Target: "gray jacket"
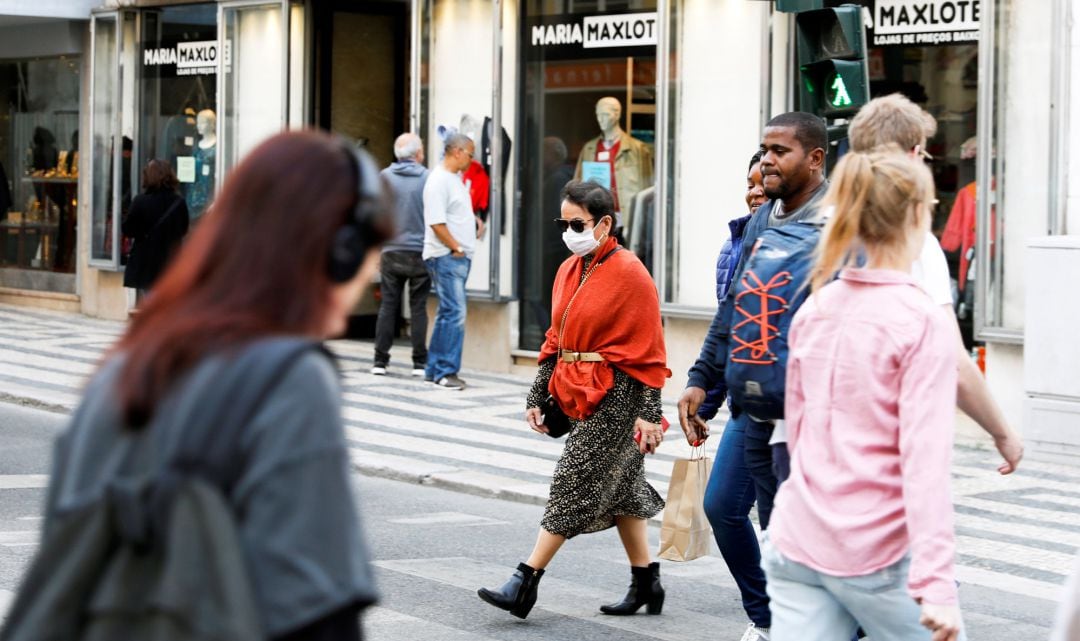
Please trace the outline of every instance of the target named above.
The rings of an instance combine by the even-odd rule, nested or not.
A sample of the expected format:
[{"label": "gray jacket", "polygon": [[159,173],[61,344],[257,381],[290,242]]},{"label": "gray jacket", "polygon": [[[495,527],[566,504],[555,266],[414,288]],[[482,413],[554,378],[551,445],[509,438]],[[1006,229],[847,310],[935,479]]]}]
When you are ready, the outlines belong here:
[{"label": "gray jacket", "polygon": [[423,165],[411,160],[395,162],[381,172],[392,187],[395,195],[397,236],[384,244],[383,251],[404,251],[422,253],[424,240],[423,193],[429,171]]},{"label": "gray jacket", "polygon": [[[242,428],[238,447],[236,479],[226,497],[235,515],[244,560],[254,588],[257,614],[268,638],[282,635],[349,605],[368,605],[377,598],[352,491],[350,465],[341,414],[341,391],[336,370],[324,355],[310,351],[291,364]],[[174,458],[182,434],[210,393],[230,371],[230,360],[210,356],[181,379],[156,409],[153,423],[137,433],[121,426],[117,385],[123,358],[109,360],[92,379],[68,430],[59,438],[55,450],[44,528],[47,535],[56,517],[98,498],[117,478],[126,476],[121,467],[152,473]],[[133,448],[137,454],[133,462],[127,459]]]}]

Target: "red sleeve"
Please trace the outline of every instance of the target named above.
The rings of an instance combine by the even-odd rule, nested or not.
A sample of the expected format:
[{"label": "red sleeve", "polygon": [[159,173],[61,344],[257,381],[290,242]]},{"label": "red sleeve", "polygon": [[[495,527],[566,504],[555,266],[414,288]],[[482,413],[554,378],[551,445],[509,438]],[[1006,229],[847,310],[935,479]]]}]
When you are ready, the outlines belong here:
[{"label": "red sleeve", "polygon": [[942,249],[946,251],[959,251],[963,244],[965,215],[966,211],[974,206],[973,200],[969,189],[965,187],[959,191],[950,213],[948,220],[940,241]]}]

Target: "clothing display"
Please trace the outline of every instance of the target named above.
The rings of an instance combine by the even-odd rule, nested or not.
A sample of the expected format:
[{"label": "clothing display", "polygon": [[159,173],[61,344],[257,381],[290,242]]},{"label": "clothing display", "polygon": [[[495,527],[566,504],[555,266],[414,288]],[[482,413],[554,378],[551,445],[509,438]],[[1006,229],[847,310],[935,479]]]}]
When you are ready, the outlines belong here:
[{"label": "clothing display", "polygon": [[608,162],[611,166],[611,188],[615,203],[616,212],[620,214],[621,226],[626,230],[632,230],[634,222],[629,219],[630,207],[635,195],[653,184],[653,160],[651,148],[645,143],[621,131],[618,139],[608,147],[601,135],[585,143],[580,152],[574,176],[575,180],[582,180],[584,162]]},{"label": "clothing display", "polygon": [[193,222],[202,216],[214,195],[216,170],[216,145],[205,148],[197,145],[193,151],[195,162],[195,180],[188,188],[189,213]]},{"label": "clothing display", "polygon": [[975,246],[977,237],[976,232],[976,194],[977,186],[973,181],[961,189],[958,193],[941,238],[941,248],[946,251],[955,252],[960,251],[960,260],[958,278],[958,285],[961,292],[966,288],[968,271],[972,256],[971,251]]},{"label": "clothing display", "polygon": [[462,180],[469,192],[471,200],[473,212],[486,221],[489,210],[489,203],[491,186],[488,174],[479,161],[472,160],[469,166],[462,174]]}]

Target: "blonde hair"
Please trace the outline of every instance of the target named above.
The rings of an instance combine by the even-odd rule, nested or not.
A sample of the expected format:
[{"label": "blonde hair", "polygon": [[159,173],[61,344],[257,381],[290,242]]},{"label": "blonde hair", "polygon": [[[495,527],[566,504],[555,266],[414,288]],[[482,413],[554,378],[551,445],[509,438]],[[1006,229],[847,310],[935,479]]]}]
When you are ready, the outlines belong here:
[{"label": "blonde hair", "polygon": [[810,277],[812,291],[817,291],[831,280],[838,270],[854,261],[854,248],[860,245],[868,249],[899,250],[905,245],[910,226],[917,225],[918,204],[929,206],[934,197],[933,177],[925,164],[912,158],[894,144],[869,153],[849,152],[840,161],[832,174],[829,188],[822,202],[822,212],[831,206],[833,210],[816,251],[816,259]]},{"label": "blonde hair", "polygon": [[908,151],[921,144],[933,136],[937,129],[937,122],[930,114],[902,94],[897,93],[873,99],[860,109],[849,125],[848,135],[852,150],[865,153],[885,144],[895,144]]}]

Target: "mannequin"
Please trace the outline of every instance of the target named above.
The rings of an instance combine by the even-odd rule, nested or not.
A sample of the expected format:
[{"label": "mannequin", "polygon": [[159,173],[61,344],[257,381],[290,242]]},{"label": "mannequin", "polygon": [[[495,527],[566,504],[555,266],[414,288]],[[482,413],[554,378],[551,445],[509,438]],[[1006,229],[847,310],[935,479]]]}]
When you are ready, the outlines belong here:
[{"label": "mannequin", "polygon": [[621,129],[619,124],[622,113],[621,103],[615,97],[603,97],[596,104],[596,119],[602,134],[584,144],[579,156],[574,178],[579,180],[592,178],[612,190],[615,201],[617,234],[621,231],[628,235],[636,221],[630,220],[631,204],[638,192],[652,185],[653,179],[653,162],[651,148],[644,142],[634,138]]},{"label": "mannequin", "polygon": [[193,152],[195,159],[195,180],[190,189],[188,201],[190,215],[193,222],[201,217],[214,194],[216,161],[216,113],[209,109],[204,109],[197,114],[196,121],[196,129],[200,138]]}]

